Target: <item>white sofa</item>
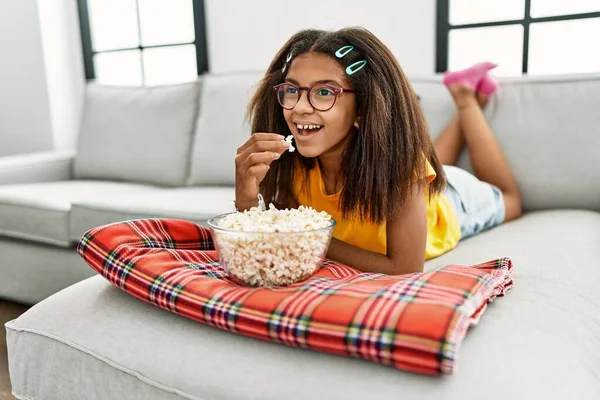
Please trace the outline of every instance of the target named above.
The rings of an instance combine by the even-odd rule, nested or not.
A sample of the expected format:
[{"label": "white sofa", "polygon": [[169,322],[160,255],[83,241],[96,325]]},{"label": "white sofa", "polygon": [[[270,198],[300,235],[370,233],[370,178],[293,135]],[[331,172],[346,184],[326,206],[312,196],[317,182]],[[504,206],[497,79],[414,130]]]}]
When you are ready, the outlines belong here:
[{"label": "white sofa", "polygon": [[[74,285],[33,306],[28,312],[6,325],[10,374],[15,397],[23,399],[236,399],[452,399],[599,399],[600,393],[600,155],[600,75],[508,78],[485,112],[522,188],[524,217],[461,243],[455,250],[426,263],[426,270],[451,263],[468,265],[504,256],[513,258],[515,287],[490,307],[462,344],[456,376],[439,378],[419,376],[366,362],[268,343],[211,328],[148,305],[124,293],[97,276]],[[2,161],[0,195],[0,255],[0,296],[32,302],[91,274],[71,247],[85,228],[118,220],[146,216],[175,216],[202,222],[206,217],[228,210],[233,193],[232,184],[232,155],[249,132],[241,128],[247,98],[257,74],[226,76],[208,76],[201,80],[199,115],[189,139],[192,147],[191,156],[165,151],[172,141],[161,142],[159,151],[171,154],[169,160],[151,158],[159,145],[147,143],[147,152],[137,154],[149,164],[129,163],[111,156],[105,143],[85,143],[88,151],[78,150],[72,171],[69,156],[26,156],[19,160]],[[439,77],[413,80],[434,137],[439,133],[455,110]],[[187,168],[150,170],[154,162],[175,165],[182,159]],[[125,152],[134,154],[141,139],[127,138]],[[145,129],[152,130],[159,114],[146,114]],[[84,119],[82,131],[100,129],[102,112],[96,125],[87,127]],[[464,153],[459,165],[470,168]],[[119,135],[108,147],[116,147]]]}]

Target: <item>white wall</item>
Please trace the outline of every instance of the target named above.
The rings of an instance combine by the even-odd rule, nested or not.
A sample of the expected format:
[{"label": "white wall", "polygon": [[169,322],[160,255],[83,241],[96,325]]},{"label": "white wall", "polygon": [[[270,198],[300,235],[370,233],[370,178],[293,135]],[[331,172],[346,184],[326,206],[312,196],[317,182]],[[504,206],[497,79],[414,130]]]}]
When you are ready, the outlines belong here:
[{"label": "white wall", "polygon": [[75,144],[84,87],[84,75],[76,0],[0,0],[0,156],[49,150],[73,148]]},{"label": "white wall", "polygon": [[76,0],[38,0],[38,6],[46,73],[53,137],[54,148],[58,150],[69,149],[75,147],[80,120],[80,113],[83,101],[83,93],[85,86],[85,79],[77,5]]},{"label": "white wall", "polygon": [[37,151],[50,150],[53,146],[49,104],[45,74],[41,39],[36,0],[0,0],[0,156]]},{"label": "white wall", "polygon": [[247,70],[265,70],[275,54],[290,36],[299,30],[307,28],[334,29],[357,25],[367,28],[380,38],[395,54],[405,72],[412,75],[426,75],[433,74],[435,70],[435,0],[255,0],[251,1],[231,0],[206,0],[206,13],[210,68],[213,73]]}]

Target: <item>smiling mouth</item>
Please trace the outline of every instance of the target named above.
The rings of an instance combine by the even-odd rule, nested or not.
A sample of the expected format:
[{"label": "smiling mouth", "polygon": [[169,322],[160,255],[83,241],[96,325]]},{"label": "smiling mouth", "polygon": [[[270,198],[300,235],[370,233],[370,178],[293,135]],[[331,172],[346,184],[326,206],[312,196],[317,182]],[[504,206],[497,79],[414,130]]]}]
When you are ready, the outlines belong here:
[{"label": "smiling mouth", "polygon": [[300,136],[309,136],[316,133],[322,129],[324,127],[321,125],[303,125],[297,124],[296,127]]}]

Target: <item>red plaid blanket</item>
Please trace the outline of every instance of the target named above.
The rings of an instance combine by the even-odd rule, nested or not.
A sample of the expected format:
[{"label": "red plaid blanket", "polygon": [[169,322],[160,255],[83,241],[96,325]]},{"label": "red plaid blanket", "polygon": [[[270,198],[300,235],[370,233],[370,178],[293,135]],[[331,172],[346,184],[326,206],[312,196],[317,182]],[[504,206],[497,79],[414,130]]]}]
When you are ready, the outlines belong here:
[{"label": "red plaid blanket", "polygon": [[512,263],[507,257],[472,267],[448,266],[435,271],[399,276],[363,273],[338,263],[327,261],[317,273],[306,281],[286,287],[272,289],[243,287],[234,283],[219,265],[209,230],[187,221],[168,219],[144,219],[112,224],[92,229],[85,233],[78,245],[78,252],[91,267],[116,286],[136,297],[183,316],[226,330],[265,340],[341,355],[362,358],[401,369],[426,374],[453,373],[458,350],[469,326],[477,322],[487,304],[512,286]]}]

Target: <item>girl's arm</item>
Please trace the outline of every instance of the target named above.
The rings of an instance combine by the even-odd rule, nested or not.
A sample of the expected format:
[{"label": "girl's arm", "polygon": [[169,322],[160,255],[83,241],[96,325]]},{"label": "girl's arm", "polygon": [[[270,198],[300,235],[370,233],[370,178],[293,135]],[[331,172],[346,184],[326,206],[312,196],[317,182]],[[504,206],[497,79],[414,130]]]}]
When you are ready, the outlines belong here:
[{"label": "girl's arm", "polygon": [[427,220],[425,198],[421,185],[414,185],[413,193],[408,197],[404,208],[397,217],[387,221],[387,255],[373,252],[353,246],[337,239],[333,238],[327,254],[327,257],[364,272],[373,272],[393,275],[423,272],[427,233]]}]

